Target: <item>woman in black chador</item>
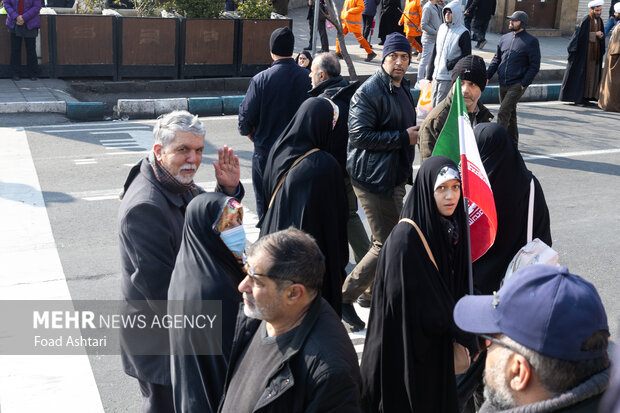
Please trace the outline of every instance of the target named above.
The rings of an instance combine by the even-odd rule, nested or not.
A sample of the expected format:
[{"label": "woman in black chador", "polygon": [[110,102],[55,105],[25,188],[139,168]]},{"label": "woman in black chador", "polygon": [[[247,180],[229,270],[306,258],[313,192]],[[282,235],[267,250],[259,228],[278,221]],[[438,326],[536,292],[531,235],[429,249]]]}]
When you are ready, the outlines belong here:
[{"label": "woman in black chador", "polygon": [[186,315],[213,314],[213,309],[204,306],[205,300],[217,300],[221,302],[221,320],[214,321],[221,326],[221,355],[206,355],[219,353],[216,343],[220,335],[208,328],[187,328],[183,330],[170,330],[172,382],[176,412],[216,412],[222,395],[226,371],[234,333],[236,317],[241,299],[241,295],[237,288],[244,276],[241,263],[246,240],[245,233],[242,225],[243,211],[241,206],[236,200],[221,193],[204,193],[195,197],[187,207],[182,243],[177,257],[168,292],[168,313]]},{"label": "woman in black chador", "polygon": [[[472,353],[477,350],[473,336],[460,332],[454,323],[452,313],[456,301],[467,293],[468,278],[467,271],[466,221],[457,166],[448,157],[432,156],[422,164],[401,214],[401,219],[386,240],[378,261],[367,334],[361,366],[362,380],[362,407],[367,412],[443,412],[457,412],[454,354],[456,349],[462,354],[467,352],[459,345],[466,345]],[[411,222],[416,223],[428,244],[433,261],[420,235]]]},{"label": "woman in black chador", "polygon": [[326,268],[321,295],[331,304],[337,314],[341,315],[341,291],[348,259],[348,250],[346,226],[348,214],[348,207],[344,184],[344,179],[338,161],[327,151],[331,146],[332,132],[338,117],[338,106],[323,98],[309,98],[300,107],[282,134],[274,144],[268,156],[263,180],[265,205],[269,206],[260,224],[260,237],[292,226],[305,231],[314,237],[326,260]]},{"label": "woman in black chador", "polygon": [[542,188],[538,180],[527,168],[520,153],[505,129],[496,123],[486,123],[475,126],[474,132],[482,161],[491,185],[496,207],[498,222],[498,228],[494,244],[485,254],[473,263],[474,284],[480,294],[490,294],[498,290],[507,268],[514,255],[527,243],[527,229],[530,189],[531,182],[534,182],[533,238],[538,238],[551,247],[552,244],[549,213]]}]

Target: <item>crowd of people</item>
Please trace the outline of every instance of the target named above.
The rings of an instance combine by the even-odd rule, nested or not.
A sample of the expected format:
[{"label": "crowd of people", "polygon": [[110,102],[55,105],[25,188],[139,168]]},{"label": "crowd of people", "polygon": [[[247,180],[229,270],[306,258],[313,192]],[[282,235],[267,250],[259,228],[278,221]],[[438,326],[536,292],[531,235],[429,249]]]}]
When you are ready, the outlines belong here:
[{"label": "crowd of people", "polygon": [[[526,165],[518,149],[516,103],[538,70],[540,55],[537,40],[524,31],[528,16],[518,12],[510,16],[511,41],[502,41],[488,69],[481,57],[471,55],[471,43],[460,6],[456,0],[442,9],[430,1],[424,8],[441,12],[444,21],[433,36],[453,44],[444,50],[437,46],[427,73],[439,74],[441,98],[420,127],[406,74],[419,37],[393,33],[385,34],[380,68],[362,84],[343,79],[336,53],[302,54],[293,59],[294,36],[288,27],[274,30],[269,44],[274,65],[254,77],[239,109],[238,132],[253,141],[252,177],[261,234],[255,244],[247,245],[243,224],[245,190],[240,181],[239,159],[231,148],[222,147],[214,164],[216,191],[207,193],[192,180],[201,163],[206,130],[197,117],[179,110],[157,119],[152,152],[131,169],[124,186],[118,218],[122,271],[121,294],[142,313],[157,313],[157,302],[168,300],[168,310],[185,311],[198,301],[221,301],[221,339],[213,352],[199,351],[210,338],[201,329],[155,334],[147,344],[128,336],[121,353],[125,372],[139,381],[145,412],[432,412],[566,411],[608,412],[619,409],[617,391],[607,390],[612,370],[607,350],[609,334],[606,311],[593,284],[557,265],[532,264],[505,275],[514,256],[533,239],[551,248],[551,221],[542,186]],[[446,121],[458,83],[495,201],[498,227],[493,246],[472,265],[473,295],[469,285],[468,223],[459,164],[432,152]],[[502,102],[497,121],[479,99],[494,71],[499,71]],[[367,328],[361,365],[345,326],[354,331]],[[371,308],[367,326],[356,313],[354,303]],[[357,213],[358,201],[369,223],[370,240]],[[168,345],[170,355],[150,355],[147,349]],[[353,248],[356,265],[347,275],[349,243]],[[415,176],[413,171],[416,144],[423,159]],[[136,342],[147,348],[135,351]]]}]

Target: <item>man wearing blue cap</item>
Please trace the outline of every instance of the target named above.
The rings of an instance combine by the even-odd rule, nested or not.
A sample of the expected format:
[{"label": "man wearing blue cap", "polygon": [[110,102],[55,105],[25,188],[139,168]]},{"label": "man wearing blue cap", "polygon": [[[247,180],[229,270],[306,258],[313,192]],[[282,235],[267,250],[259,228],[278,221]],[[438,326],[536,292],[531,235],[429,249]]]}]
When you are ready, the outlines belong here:
[{"label": "man wearing blue cap", "polygon": [[567,268],[547,265],[530,265],[514,273],[494,295],[462,297],[454,308],[454,318],[457,326],[466,331],[474,333],[485,339],[487,350],[484,379],[485,385],[484,394],[486,399],[479,413],[499,412],[597,412],[600,400],[608,385],[611,364],[607,353],[609,331],[605,309],[594,286],[580,277],[569,273]]},{"label": "man wearing blue cap", "polygon": [[342,310],[343,318],[355,331],[365,328],[364,323],[356,314],[352,304],[373,283],[378,256],[383,243],[398,220],[402,207],[406,183],[412,181],[412,165],[414,158],[414,146],[417,142],[419,128],[416,124],[415,104],[410,93],[410,84],[404,77],[411,60],[411,45],[405,36],[399,33],[391,33],[384,42],[382,66],[357,89],[351,100],[348,123],[349,133],[346,167],[355,193],[362,206],[372,232],[372,246],[346,279],[343,285],[343,301]]}]

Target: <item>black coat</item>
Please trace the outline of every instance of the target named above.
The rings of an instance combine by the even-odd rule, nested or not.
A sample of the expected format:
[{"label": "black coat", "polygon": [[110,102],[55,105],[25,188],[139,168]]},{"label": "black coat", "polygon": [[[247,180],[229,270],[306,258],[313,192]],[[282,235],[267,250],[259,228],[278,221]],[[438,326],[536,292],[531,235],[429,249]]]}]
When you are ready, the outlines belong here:
[{"label": "black coat", "polygon": [[245,96],[239,107],[238,128],[241,135],[248,135],[253,133],[252,137],[256,150],[267,152],[282,132],[299,107],[308,96],[307,92],[312,88],[308,70],[298,66],[292,58],[275,60],[271,67],[259,73],[252,78]]},{"label": "black coat", "polygon": [[399,0],[382,0],[381,7],[381,13],[379,25],[379,37],[384,40],[388,36],[386,35],[396,32],[404,35],[403,26],[398,25],[402,12],[398,9],[401,8],[401,4]]},{"label": "black coat", "polygon": [[484,123],[476,126],[474,130],[482,162],[490,182],[494,197],[497,214],[498,226],[495,242],[485,254],[473,263],[474,284],[481,294],[491,294],[499,289],[499,285],[511,260],[521,247],[527,243],[527,225],[530,189],[530,182],[534,179],[535,195],[533,225],[533,238],[539,238],[548,245],[552,246],[549,212],[541,185],[534,175],[527,169],[519,151],[505,129],[496,123]]},{"label": "black coat", "polygon": [[[331,104],[324,98],[311,98],[303,103],[283,133],[273,146],[267,160],[263,182],[265,204],[268,205],[281,178],[285,176],[283,183],[259,225],[261,229],[260,237],[292,226],[302,230],[313,236],[325,257],[326,270],[323,282],[322,295],[333,307],[339,315],[341,311],[342,284],[346,275],[345,268],[348,262],[348,250],[346,225],[348,214],[348,207],[343,178],[339,164],[328,151],[333,123],[333,110]],[[321,149],[309,155],[292,168],[293,162],[313,148]]]},{"label": "black coat", "polygon": [[[378,71],[359,87],[351,99],[349,114],[349,141],[347,157],[347,171],[354,185],[374,193],[391,196],[395,187],[405,182],[397,182],[399,162],[403,151],[409,155],[409,181],[411,178],[414,148],[410,144],[409,137],[406,129],[400,129],[403,122],[402,109],[390,78],[383,69],[379,67]],[[401,83],[401,87],[406,91],[410,91],[410,83],[404,78]],[[413,108],[415,104],[411,95],[407,92]]]},{"label": "black coat", "polygon": [[460,241],[455,245],[449,239],[445,225],[445,218],[440,217],[434,197],[434,184],[441,168],[447,166],[457,169],[453,161],[443,156],[434,156],[423,162],[401,214],[401,218],[408,218],[417,223],[425,237],[439,269],[431,261],[416,229],[407,222],[398,223],[385,242],[378,259],[368,327],[361,366],[362,382],[362,407],[367,413],[420,412],[457,412],[456,382],[454,373],[453,344],[455,340],[475,351],[472,336],[462,333],[455,325],[452,314],[456,301],[467,293],[467,255],[465,226],[467,222],[461,196],[452,218]]},{"label": "black coat", "polygon": [[[223,242],[218,232],[214,229],[230,197],[220,193],[205,193],[197,196],[188,204],[182,243],[177,257],[168,292],[168,308],[170,314],[195,314],[202,313],[202,302],[208,300],[216,300],[221,302],[221,350],[214,346],[214,341],[210,334],[211,330],[191,328],[183,330],[182,334],[170,334],[172,382],[176,412],[216,412],[222,396],[226,372],[234,334],[234,326],[241,295],[237,288],[244,276],[241,265]],[[220,353],[222,355],[207,355]]]},{"label": "black coat", "polygon": [[360,84],[359,81],[351,82],[341,76],[337,76],[319,83],[316,87],[309,91],[309,95],[315,97],[325,97],[330,99],[338,106],[340,111],[338,120],[333,132],[327,151],[333,155],[342,167],[343,174],[346,175],[346,162],[348,139],[348,124],[350,100]]},{"label": "black coat", "polygon": [[[162,186],[156,178],[147,158],[132,168],[124,185],[124,196],[118,212],[120,254],[121,258],[121,289],[122,297],[142,307],[134,310],[149,314],[162,310],[153,300],[166,300],[171,276],[181,243],[185,209],[193,197],[188,193],[182,195],[174,194]],[[125,372],[129,375],[147,382],[163,385],[170,385],[170,357],[154,355],[133,355],[131,349],[121,349],[121,357]],[[149,340],[141,340],[138,336],[137,341],[125,340],[121,337],[122,342],[132,342],[143,347],[139,350],[147,354],[149,348],[159,349],[155,354],[162,354],[161,349],[168,347],[168,334],[163,334]],[[240,184],[239,200],[243,197],[244,191]]]},{"label": "black coat", "polygon": [[[269,379],[268,385],[257,403],[261,407],[253,411],[257,413],[354,413],[360,411],[359,400],[360,375],[355,350],[338,316],[323,299],[317,297],[311,305],[289,346],[283,350],[283,358],[279,367]],[[230,362],[226,380],[226,389],[230,384],[235,367],[241,359],[244,350],[250,343],[262,321],[244,316],[242,303],[238,316]],[[225,395],[232,398],[236,395]]]},{"label": "black coat", "polygon": [[[578,28],[573,35],[568,46],[568,63],[565,71],[559,96],[559,100],[570,102],[581,102],[584,97],[584,93],[586,78],[586,72],[588,53],[590,26],[590,16],[586,15],[582,20]],[[602,62],[605,52],[605,36],[599,42],[601,50],[599,65],[599,76],[602,69]],[[602,32],[604,26],[602,19],[598,18]]]},{"label": "black coat", "polygon": [[494,15],[496,10],[496,0],[473,0],[467,2],[466,7],[466,11],[471,15],[479,19],[486,20],[490,18],[490,16]]}]

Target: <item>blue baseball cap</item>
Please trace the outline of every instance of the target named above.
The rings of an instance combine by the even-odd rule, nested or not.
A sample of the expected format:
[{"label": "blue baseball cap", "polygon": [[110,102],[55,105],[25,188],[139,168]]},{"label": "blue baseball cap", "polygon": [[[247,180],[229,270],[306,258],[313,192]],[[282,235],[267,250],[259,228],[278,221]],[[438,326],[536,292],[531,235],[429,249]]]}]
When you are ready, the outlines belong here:
[{"label": "blue baseball cap", "polygon": [[524,267],[513,274],[494,295],[466,296],[457,301],[454,311],[454,320],[460,329],[476,334],[504,334],[519,343],[541,354],[555,358],[574,361],[592,359],[603,355],[602,351],[582,351],[582,343],[599,330],[609,330],[606,313],[598,293],[591,283],[576,275],[570,273],[566,267],[537,264]]}]

